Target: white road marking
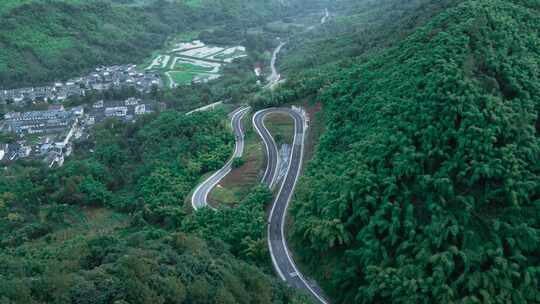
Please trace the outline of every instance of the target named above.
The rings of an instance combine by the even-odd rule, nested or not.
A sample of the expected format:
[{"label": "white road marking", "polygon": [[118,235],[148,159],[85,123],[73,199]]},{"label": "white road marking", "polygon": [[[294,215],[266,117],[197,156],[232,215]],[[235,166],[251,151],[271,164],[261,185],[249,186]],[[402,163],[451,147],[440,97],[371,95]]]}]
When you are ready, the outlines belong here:
[{"label": "white road marking", "polygon": [[[301,150],[300,154],[300,158],[298,166],[298,170],[294,172],[295,178],[286,202],[283,217],[281,217],[280,229],[281,235],[280,235],[283,248],[290,265],[295,270],[288,274],[293,278],[298,277],[310,292],[320,303],[327,304],[328,302],[314,290],[311,284],[307,282],[301,273],[298,269],[291,256],[286,242],[284,229],[287,210],[296,186],[297,181],[299,177],[303,161],[305,136],[307,128],[306,123],[306,115],[304,111],[297,111],[294,108],[294,112],[301,117],[302,129],[302,133],[297,133],[298,121],[291,112],[286,111],[289,115],[293,117],[295,124],[295,133],[293,141],[293,151],[291,151],[289,165],[287,171],[287,176],[289,175],[293,160],[294,150],[299,144]],[[284,187],[286,184],[286,176],[285,179],[282,183],[277,196],[273,203],[270,214],[268,218],[268,227],[267,231],[268,237],[268,244],[273,265],[276,270],[283,281],[287,281],[279,264],[278,263],[272,247],[272,242],[270,238],[270,232],[271,223],[276,206]],[[255,124],[255,127],[260,135],[262,133]],[[298,142],[298,136],[301,136],[300,144]],[[267,159],[268,157],[268,146],[267,148]],[[271,165],[267,164],[267,169]],[[254,119],[252,123],[256,123]],[[269,144],[265,143],[265,147]],[[266,110],[270,112],[272,110]],[[262,137],[264,142],[264,137]]]}]

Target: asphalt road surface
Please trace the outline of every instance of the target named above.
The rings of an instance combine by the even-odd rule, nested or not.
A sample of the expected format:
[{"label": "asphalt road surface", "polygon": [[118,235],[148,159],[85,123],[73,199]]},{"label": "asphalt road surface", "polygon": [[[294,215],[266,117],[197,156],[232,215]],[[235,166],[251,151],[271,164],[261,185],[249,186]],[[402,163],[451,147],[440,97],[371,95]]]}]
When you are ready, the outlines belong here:
[{"label": "asphalt road surface", "polygon": [[212,190],[232,169],[232,163],[234,158],[243,156],[244,144],[244,132],[242,128],[242,119],[249,110],[249,107],[241,107],[230,114],[231,118],[231,125],[234,132],[236,141],[235,150],[232,157],[223,167],[197,186],[191,197],[192,206],[196,210],[204,207],[208,207],[207,199],[209,194]]},{"label": "asphalt road surface", "polygon": [[260,111],[255,114],[253,118],[253,125],[266,146],[267,158],[267,167],[262,182],[271,187],[275,183],[276,173],[278,166],[278,154],[276,145],[274,140],[270,133],[264,124],[264,118],[271,113],[284,113],[288,114],[293,118],[295,125],[295,132],[288,170],[279,190],[278,194],[273,204],[268,222],[268,243],[274,268],[282,280],[286,281],[289,285],[302,290],[311,295],[316,303],[328,303],[315,283],[307,280],[300,272],[293,260],[287,246],[284,229],[287,209],[293,193],[301,170],[304,148],[306,121],[304,114],[292,109],[284,108],[273,108]]},{"label": "asphalt road surface", "polygon": [[278,46],[274,51],[272,55],[271,62],[271,74],[268,78],[268,83],[265,88],[269,88],[271,89],[275,87],[279,82],[281,78],[276,66],[278,56],[286,42],[281,42]]},{"label": "asphalt road surface", "polygon": [[[267,159],[266,169],[262,179],[262,183],[266,184],[268,187],[273,188],[277,177],[277,168],[279,168],[279,160],[278,149],[274,139],[264,124],[264,120],[265,120],[268,114],[275,113],[280,113],[277,109],[271,108],[273,109],[268,109],[259,111],[253,115],[252,122],[255,129],[258,134],[262,139],[266,149],[266,161]],[[283,111],[281,113],[287,113],[289,112]]]},{"label": "asphalt road surface", "polygon": [[327,7],[324,12],[324,15],[322,19],[321,20],[321,24],[325,24],[327,21],[330,15],[329,16],[329,11]]}]

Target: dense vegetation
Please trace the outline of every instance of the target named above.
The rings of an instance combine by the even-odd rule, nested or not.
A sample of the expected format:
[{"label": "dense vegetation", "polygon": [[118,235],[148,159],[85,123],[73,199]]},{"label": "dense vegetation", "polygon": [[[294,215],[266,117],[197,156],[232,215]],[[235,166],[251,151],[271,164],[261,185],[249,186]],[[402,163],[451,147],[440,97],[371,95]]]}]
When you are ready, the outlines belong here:
[{"label": "dense vegetation", "polygon": [[[359,56],[365,56],[381,50],[390,46],[401,40],[412,32],[416,27],[425,23],[435,14],[458,1],[452,0],[435,1],[429,0],[398,1],[394,0],[372,0],[358,1],[346,0],[333,3],[320,3],[319,7],[322,15],[322,8],[329,8],[332,15],[324,26],[320,26],[308,32],[294,33],[285,50],[280,65],[282,71],[287,74],[304,73],[310,68]],[[301,0],[299,5],[309,5]]]},{"label": "dense vegetation", "polygon": [[34,84],[42,84],[79,75],[100,65],[107,65],[140,62],[154,50],[160,47],[171,34],[198,30],[211,29],[221,39],[243,38],[241,28],[262,22],[280,11],[273,8],[273,2],[240,0],[234,1],[198,1],[197,5],[191,2],[158,0],[144,1],[144,5],[135,5],[139,1],[109,1],[105,0],[77,1],[56,0],[48,1],[34,0],[15,4],[9,1],[0,5],[0,82],[3,88]]},{"label": "dense vegetation", "polygon": [[[259,94],[253,102],[257,108],[311,98],[324,104],[325,130],[299,184],[292,208],[291,240],[296,254],[336,303],[538,303],[540,298],[540,37],[540,4],[531,0],[447,0],[285,1],[291,15],[309,4],[317,11],[329,6],[335,15],[325,26],[310,31],[286,32],[288,43],[281,60],[288,82],[275,91]],[[77,144],[75,156],[59,169],[45,169],[41,164],[21,162],[4,170],[0,180],[0,303],[306,303],[277,282],[271,270],[265,236],[265,212],[272,195],[265,187],[255,187],[237,208],[191,213],[183,204],[202,175],[221,166],[231,153],[233,140],[222,113],[200,113],[188,117],[172,111],[148,117],[132,125],[110,120],[95,128],[90,138]],[[218,100],[241,100],[259,90],[247,73],[272,44],[265,34],[245,35],[244,31],[281,12],[269,1],[225,1],[203,0],[175,1],[53,1],[27,0],[22,5],[8,0],[0,10],[0,84],[38,83],[74,74],[98,64],[134,62],[162,43],[169,33],[203,29],[200,38],[216,43],[239,39],[250,47],[250,56],[237,67],[228,67],[227,77],[218,82],[153,93],[151,97],[181,110]],[[91,96],[72,102],[85,103],[105,97],[114,99],[130,92],[107,92],[110,96]]]},{"label": "dense vegetation", "polygon": [[[281,85],[279,90],[257,94],[251,103],[258,108],[294,102],[307,98],[314,97],[319,93],[321,88],[328,86],[339,78],[343,70],[347,70],[350,66],[366,60],[372,55],[392,46],[401,41],[444,9],[456,4],[459,0],[444,0],[440,1],[424,0],[399,1],[395,0],[369,1],[361,1],[347,0],[335,2],[321,0],[315,2],[313,14],[318,14],[321,19],[323,9],[327,7],[332,15],[325,24],[317,26],[309,31],[293,32],[288,34],[287,42],[279,61],[279,68],[288,80]],[[312,2],[305,0],[292,1],[293,11],[306,6]]]},{"label": "dense vegetation", "polygon": [[341,70],[332,72],[332,82],[327,82],[328,74],[319,75],[320,80],[298,79],[297,88],[304,89],[314,82],[324,85],[319,96],[325,107],[326,131],[300,185],[292,212],[295,220],[292,233],[299,254],[317,274],[320,282],[338,303],[536,303],[540,297],[540,161],[540,82],[538,71],[540,67],[540,6],[537,1],[466,0],[454,5],[417,30],[412,35],[388,50],[340,66]]},{"label": "dense vegetation", "polygon": [[89,139],[78,143],[76,156],[59,169],[46,169],[39,163],[20,163],[3,170],[0,180],[0,302],[5,303],[224,303],[292,303],[294,295],[282,287],[269,272],[268,254],[264,240],[264,211],[270,195],[266,189],[255,189],[239,209],[188,215],[183,203],[202,175],[223,165],[232,150],[233,137],[228,129],[224,113],[200,113],[188,116],[173,111],[146,118],[135,124],[124,124],[114,120],[107,121],[96,128]]}]

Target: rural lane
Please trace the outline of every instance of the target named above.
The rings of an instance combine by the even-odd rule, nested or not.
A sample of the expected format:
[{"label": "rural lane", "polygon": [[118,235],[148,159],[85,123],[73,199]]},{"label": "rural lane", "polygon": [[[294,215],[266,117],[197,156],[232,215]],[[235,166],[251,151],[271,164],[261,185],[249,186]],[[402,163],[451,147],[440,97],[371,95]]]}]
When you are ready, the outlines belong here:
[{"label": "rural lane", "polygon": [[265,88],[273,89],[279,82],[281,78],[276,66],[278,56],[286,42],[281,42],[278,46],[274,51],[272,55],[271,61],[271,65],[270,65],[272,73],[271,74],[268,78],[268,83]]}]

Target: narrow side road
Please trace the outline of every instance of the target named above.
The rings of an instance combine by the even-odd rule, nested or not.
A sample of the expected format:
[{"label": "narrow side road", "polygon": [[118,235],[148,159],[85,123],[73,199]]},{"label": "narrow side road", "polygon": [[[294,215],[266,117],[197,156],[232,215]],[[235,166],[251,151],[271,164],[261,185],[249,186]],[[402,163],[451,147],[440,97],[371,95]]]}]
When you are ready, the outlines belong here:
[{"label": "narrow side road", "polygon": [[192,195],[191,200],[192,206],[195,210],[209,206],[207,200],[209,194],[212,190],[232,169],[232,163],[234,158],[243,156],[244,146],[244,132],[242,126],[242,119],[250,109],[249,107],[243,107],[236,110],[230,114],[231,118],[231,125],[234,132],[236,141],[235,150],[232,157],[223,167],[197,186]]},{"label": "narrow side road", "polygon": [[190,115],[197,112],[205,111],[213,109],[218,106],[223,104],[223,101],[220,101],[204,106],[198,108],[186,113],[186,115]]},{"label": "narrow side road", "polygon": [[294,119],[295,126],[294,128],[295,132],[288,170],[279,190],[277,197],[273,203],[268,222],[268,230],[267,234],[269,247],[273,265],[281,279],[293,287],[304,291],[312,297],[316,303],[328,304],[323,296],[320,288],[315,284],[306,280],[294,262],[287,245],[285,234],[285,224],[287,209],[291,200],[301,169],[304,151],[304,144],[306,128],[307,127],[305,113],[298,110],[285,108],[275,108],[260,111],[256,113],[253,119],[253,123],[255,128],[261,137],[266,147],[267,155],[267,167],[262,182],[271,187],[275,181],[276,169],[278,166],[277,148],[274,140],[270,133],[264,124],[264,117],[270,113],[286,113]]},{"label": "narrow side road", "polygon": [[[276,87],[279,83],[281,79],[281,75],[280,75],[276,65],[279,54],[283,48],[287,43],[286,41],[282,41],[276,48],[273,52],[270,64],[271,71],[271,75],[267,77],[268,84],[264,87],[267,89],[272,89]],[[329,12],[328,8],[325,8],[323,17],[322,17],[319,25],[323,25],[325,24],[330,16],[330,12]],[[305,30],[305,33],[315,29],[318,25],[312,25]]]},{"label": "narrow side road", "polygon": [[325,24],[327,21],[330,15],[329,12],[328,8],[325,8],[324,13],[324,15],[321,20],[321,24]]},{"label": "narrow side road", "polygon": [[274,51],[272,55],[271,64],[271,69],[272,73],[271,74],[268,78],[268,83],[265,88],[273,89],[279,82],[281,80],[281,76],[278,72],[276,65],[278,57],[278,56],[286,42],[281,42],[278,46]]}]

